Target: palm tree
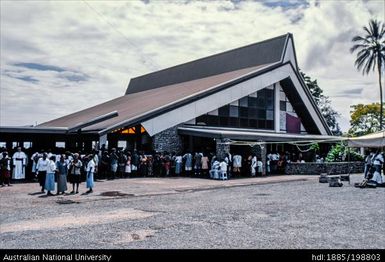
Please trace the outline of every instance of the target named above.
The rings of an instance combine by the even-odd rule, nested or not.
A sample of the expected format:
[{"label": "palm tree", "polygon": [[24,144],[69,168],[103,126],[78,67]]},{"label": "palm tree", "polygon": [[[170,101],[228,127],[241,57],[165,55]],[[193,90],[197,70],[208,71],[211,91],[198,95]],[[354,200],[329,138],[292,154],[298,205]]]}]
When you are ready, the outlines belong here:
[{"label": "palm tree", "polygon": [[363,74],[368,74],[372,70],[373,72],[377,68],[379,75],[380,97],[380,131],[383,127],[383,103],[382,84],[381,79],[385,64],[385,24],[379,21],[371,19],[369,22],[369,28],[364,25],[363,29],[366,35],[364,37],[360,36],[356,36],[352,38],[352,42],[355,43],[350,50],[351,54],[358,49],[357,57],[355,61],[355,65],[359,71],[362,69]]}]

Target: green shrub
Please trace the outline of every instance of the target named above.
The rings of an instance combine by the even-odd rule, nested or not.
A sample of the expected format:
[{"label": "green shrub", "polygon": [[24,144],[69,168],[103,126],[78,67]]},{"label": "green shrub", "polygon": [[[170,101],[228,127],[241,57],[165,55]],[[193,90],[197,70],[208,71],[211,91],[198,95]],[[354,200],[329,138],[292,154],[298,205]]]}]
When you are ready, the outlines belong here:
[{"label": "green shrub", "polygon": [[358,153],[354,150],[348,147],[342,142],[338,144],[337,144],[331,148],[327,155],[326,159],[326,162],[334,162],[353,161],[361,161],[363,160],[363,156]]}]

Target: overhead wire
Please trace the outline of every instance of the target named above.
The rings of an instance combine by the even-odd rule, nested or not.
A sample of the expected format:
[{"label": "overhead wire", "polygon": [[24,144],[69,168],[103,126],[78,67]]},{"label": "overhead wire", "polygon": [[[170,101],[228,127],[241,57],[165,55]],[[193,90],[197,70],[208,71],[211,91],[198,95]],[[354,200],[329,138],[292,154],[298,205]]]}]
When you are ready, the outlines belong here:
[{"label": "overhead wire", "polygon": [[98,15],[99,18],[105,23],[110,26],[113,30],[124,38],[128,43],[130,45],[135,48],[138,53],[139,54],[141,63],[147,66],[149,66],[149,71],[154,71],[158,69],[157,65],[156,64],[153,60],[153,59],[143,54],[143,53],[139,47],[132,43],[132,42],[124,33],[119,30],[117,25],[109,21],[107,17],[101,13],[94,7],[87,2],[86,0],[82,0],[83,3],[91,10]]}]

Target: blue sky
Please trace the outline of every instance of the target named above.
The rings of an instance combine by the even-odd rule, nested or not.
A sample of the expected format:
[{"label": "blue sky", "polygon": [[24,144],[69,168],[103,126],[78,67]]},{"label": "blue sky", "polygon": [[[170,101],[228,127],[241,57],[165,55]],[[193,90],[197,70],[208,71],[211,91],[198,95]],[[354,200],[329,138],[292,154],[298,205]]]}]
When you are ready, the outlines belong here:
[{"label": "blue sky", "polygon": [[300,68],[314,79],[331,99],[333,107],[341,113],[340,123],[344,131],[348,130],[350,104],[377,102],[379,93],[376,73],[364,76],[354,68],[354,55],[350,54],[351,38],[360,32],[370,18],[377,18],[384,21],[384,1],[378,1],[190,1],[12,1],[2,0],[1,5],[1,32],[0,125],[29,125],[47,121],[94,105],[124,94],[130,78],[178,64],[287,33],[293,33]]}]

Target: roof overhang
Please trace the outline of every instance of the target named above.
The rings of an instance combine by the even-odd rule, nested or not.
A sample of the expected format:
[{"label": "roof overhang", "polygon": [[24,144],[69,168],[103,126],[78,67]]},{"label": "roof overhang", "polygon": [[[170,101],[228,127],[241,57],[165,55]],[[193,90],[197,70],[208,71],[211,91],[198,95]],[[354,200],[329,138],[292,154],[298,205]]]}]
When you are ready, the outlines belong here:
[{"label": "roof overhang", "polygon": [[348,146],[351,147],[365,147],[376,148],[385,147],[385,131],[381,131],[379,132],[362,136],[358,137],[348,138]]},{"label": "roof overhang", "polygon": [[1,126],[0,129],[0,133],[11,133],[40,134],[65,134],[68,132],[68,128],[64,127],[34,127],[26,126],[28,127],[20,126]]},{"label": "roof overhang", "polygon": [[278,133],[260,130],[233,128],[204,127],[204,126],[196,127],[198,126],[182,126],[178,128],[178,134],[183,135],[188,135],[202,137],[221,139],[226,138],[234,140],[260,141],[267,142],[292,142],[296,141],[307,142],[314,142],[312,141],[333,143],[346,139],[342,137],[322,135],[294,134],[282,133]]}]

